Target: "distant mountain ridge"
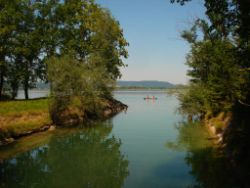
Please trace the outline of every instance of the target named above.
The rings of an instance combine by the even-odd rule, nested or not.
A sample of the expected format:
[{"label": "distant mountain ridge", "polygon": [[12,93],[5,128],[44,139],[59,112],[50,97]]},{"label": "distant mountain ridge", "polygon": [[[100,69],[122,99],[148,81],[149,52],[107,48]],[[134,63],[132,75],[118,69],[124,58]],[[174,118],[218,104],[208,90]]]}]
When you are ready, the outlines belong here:
[{"label": "distant mountain ridge", "polygon": [[150,81],[146,80],[142,80],[144,81],[117,81],[117,87],[135,87],[152,88],[171,88],[175,87],[175,85],[169,82],[165,81],[160,81],[148,80]]}]

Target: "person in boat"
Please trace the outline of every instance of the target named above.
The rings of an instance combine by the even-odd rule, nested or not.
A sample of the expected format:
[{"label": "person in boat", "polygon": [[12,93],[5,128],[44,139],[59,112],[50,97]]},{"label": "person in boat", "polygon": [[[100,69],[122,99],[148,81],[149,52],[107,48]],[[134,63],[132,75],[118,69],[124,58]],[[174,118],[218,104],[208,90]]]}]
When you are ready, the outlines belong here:
[{"label": "person in boat", "polygon": [[147,97],[143,99],[147,100],[152,99],[152,100],[156,100],[158,99],[154,96],[150,97],[147,95]]}]

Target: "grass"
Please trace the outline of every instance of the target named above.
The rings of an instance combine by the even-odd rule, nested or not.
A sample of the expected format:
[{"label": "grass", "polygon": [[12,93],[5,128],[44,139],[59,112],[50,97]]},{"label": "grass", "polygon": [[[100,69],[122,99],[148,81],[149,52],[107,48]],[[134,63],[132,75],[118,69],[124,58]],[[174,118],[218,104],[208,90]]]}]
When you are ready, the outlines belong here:
[{"label": "grass", "polygon": [[48,100],[46,99],[41,99],[37,100],[28,100],[12,101],[0,102],[0,140],[6,138],[16,136],[22,133],[28,132],[42,127],[51,124],[51,121],[49,116],[48,107]]},{"label": "grass", "polygon": [[40,112],[48,111],[48,99],[40,99],[36,100],[28,100],[12,101],[0,102],[0,115],[3,116],[13,115],[17,115],[25,113]]}]

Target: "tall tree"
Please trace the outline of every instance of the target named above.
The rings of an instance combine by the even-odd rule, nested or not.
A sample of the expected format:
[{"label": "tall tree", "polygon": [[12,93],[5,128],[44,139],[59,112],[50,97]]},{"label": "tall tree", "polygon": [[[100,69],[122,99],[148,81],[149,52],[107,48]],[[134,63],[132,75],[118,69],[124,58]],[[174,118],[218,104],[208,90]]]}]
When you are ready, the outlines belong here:
[{"label": "tall tree", "polygon": [[46,58],[51,57],[60,53],[59,49],[60,49],[62,41],[62,37],[64,37],[62,31],[64,29],[63,22],[66,16],[62,9],[63,5],[62,2],[64,1],[56,0],[44,0],[40,1],[37,1],[36,5],[35,3],[36,11],[35,15],[36,17],[36,26],[40,36],[39,38],[41,43],[41,52],[44,58]]},{"label": "tall tree", "polygon": [[17,12],[20,1],[18,0],[13,0],[9,1],[1,0],[0,3],[0,100],[2,99],[4,83],[5,79],[6,81],[7,73],[7,60],[10,55],[11,57],[11,54],[14,49],[14,45],[13,40],[14,42],[14,37],[16,34],[16,21],[17,19],[20,15],[18,11]]},{"label": "tall tree", "polygon": [[[86,64],[89,70],[103,69],[103,78],[115,80],[121,75],[119,69],[123,64],[122,57],[127,57],[127,52],[125,48],[128,44],[123,36],[123,32],[118,22],[113,18],[109,12],[101,7],[93,0],[67,0],[63,1],[57,0],[13,0],[6,3],[1,1],[1,20],[0,41],[1,45],[0,56],[0,95],[1,97],[5,80],[12,89],[13,98],[20,83],[22,84],[25,94],[25,98],[28,99],[28,90],[33,87],[37,80],[46,80],[46,66],[44,62],[51,57],[62,56],[66,54],[71,54],[76,60]],[[100,87],[107,91],[107,94],[111,94],[109,85],[100,82]]]},{"label": "tall tree", "polygon": [[21,83],[23,86],[26,100],[29,98],[28,93],[29,88],[33,88],[35,83],[38,76],[37,71],[39,67],[40,60],[39,56],[41,51],[41,42],[40,44],[41,38],[40,33],[38,29],[37,23],[36,6],[35,8],[36,2],[29,0],[25,1],[22,1],[19,6],[19,10],[21,15],[18,21],[17,26],[17,34],[15,40],[15,49],[14,56],[20,58],[16,58],[16,63],[21,65]]},{"label": "tall tree", "polygon": [[122,57],[127,58],[128,54],[125,48],[128,44],[128,43],[123,36],[123,32],[118,22],[111,16],[110,12],[104,9],[98,8],[92,15],[90,20],[91,24],[91,28],[93,35],[91,35],[91,44],[90,55],[96,59],[95,66],[104,66],[107,70],[108,75],[115,80],[121,76],[120,71],[118,67],[125,66],[121,58]]},{"label": "tall tree", "polygon": [[[187,112],[191,109],[197,113],[204,111],[206,114],[211,108],[214,113],[228,110],[232,115],[229,126],[223,130],[223,141],[226,145],[225,149],[234,163],[234,167],[238,174],[247,174],[250,165],[249,161],[250,153],[250,127],[249,129],[250,120],[249,116],[250,112],[250,0],[205,0],[206,13],[210,21],[209,30],[216,33],[216,40],[202,40],[201,45],[197,46],[191,45],[190,59],[188,59],[188,64],[192,67],[191,76],[201,84],[200,78],[204,77],[199,72],[200,68],[197,64],[202,64],[202,61],[207,60],[209,69],[208,76],[208,82],[201,87],[197,84],[191,84],[189,91],[186,95],[181,96],[181,109]],[[193,32],[186,32],[184,36],[192,36]],[[175,0],[183,4],[189,0]],[[201,48],[205,52],[203,54]],[[212,116],[217,115],[212,113]]]},{"label": "tall tree", "polygon": [[[106,79],[113,79],[114,81],[121,76],[119,68],[125,66],[122,60],[122,57],[127,58],[128,54],[126,50],[128,43],[123,36],[123,32],[118,22],[111,16],[110,12],[102,8],[93,1],[80,1],[68,0],[60,7],[60,11],[62,14],[61,28],[62,34],[62,44],[60,50],[62,54],[68,53],[73,54],[77,60],[87,63],[89,68],[93,70],[101,68],[105,70],[105,74],[101,75]],[[111,95],[110,88],[107,88],[108,84],[100,84],[100,87],[103,87],[103,90],[106,90],[106,95]]]},{"label": "tall tree", "polygon": [[[123,35],[123,32],[119,24],[111,15],[108,11],[102,8],[92,0],[82,1],[68,0],[60,3],[57,10],[58,17],[60,25],[56,28],[60,35],[60,41],[56,48],[56,52],[55,56],[62,56],[58,58],[54,57],[48,60],[48,74],[51,85],[51,91],[53,95],[52,108],[52,119],[56,122],[60,122],[64,124],[64,119],[63,114],[71,114],[70,109],[76,109],[73,111],[78,112],[76,116],[79,120],[87,114],[96,115],[106,101],[112,97],[112,89],[117,78],[121,75],[119,68],[124,65],[121,57],[127,57],[126,47],[128,44]],[[69,56],[63,56],[68,53]],[[67,71],[69,68],[73,69]]]},{"label": "tall tree", "polygon": [[[211,24],[209,27],[210,30],[216,31],[219,38],[223,38],[232,41],[234,48],[236,61],[235,62],[240,69],[239,70],[241,79],[244,80],[240,86],[241,86],[240,90],[241,94],[240,93],[241,98],[245,103],[250,104],[250,59],[250,1],[246,0],[205,0],[204,5],[206,8],[206,14],[208,17]],[[171,0],[171,2],[177,2],[183,4],[191,0]]]}]

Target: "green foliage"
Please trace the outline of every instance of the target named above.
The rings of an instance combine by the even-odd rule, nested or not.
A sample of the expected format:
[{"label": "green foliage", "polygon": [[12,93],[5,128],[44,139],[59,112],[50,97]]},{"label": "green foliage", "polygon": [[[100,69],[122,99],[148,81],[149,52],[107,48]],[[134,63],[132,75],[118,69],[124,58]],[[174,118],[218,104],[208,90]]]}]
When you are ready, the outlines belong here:
[{"label": "green foliage", "polygon": [[111,15],[109,11],[100,9],[93,13],[90,22],[90,27],[95,34],[91,36],[90,41],[91,45],[90,46],[90,62],[95,66],[99,66],[101,65],[105,67],[109,76],[114,79],[120,78],[121,74],[118,67],[125,66],[120,57],[124,57],[127,58],[128,54],[125,48],[128,44],[126,40],[125,40],[123,36],[123,32],[118,23]]},{"label": "green foliage", "polygon": [[[182,112],[185,112],[189,114],[196,114],[203,115],[208,111],[216,114],[222,111],[230,111],[235,102],[240,99],[243,99],[245,95],[245,91],[241,87],[246,81],[244,78],[244,73],[241,72],[241,66],[239,65],[236,53],[236,48],[234,42],[228,38],[219,34],[222,31],[215,29],[209,29],[209,24],[202,20],[197,20],[194,26],[188,31],[184,31],[181,36],[191,44],[191,51],[187,56],[187,60],[186,64],[190,67],[188,74],[191,78],[191,87],[188,92],[180,97]],[[202,31],[203,38],[199,41],[196,36],[199,29]]]},{"label": "green foliage", "polygon": [[7,85],[11,92],[13,99],[20,84],[25,89],[25,97],[28,98],[28,89],[34,87],[37,80],[47,81],[45,61],[50,58],[69,54],[76,60],[84,62],[88,65],[89,69],[103,69],[106,73],[102,75],[107,79],[111,78],[115,80],[121,76],[119,68],[124,65],[122,57],[126,58],[128,55],[126,50],[127,42],[123,36],[123,32],[118,22],[112,16],[109,11],[101,7],[92,0],[83,0],[77,1],[73,0],[65,1],[54,0],[39,1],[14,0],[10,2],[1,1],[0,8],[0,25],[1,23],[0,33],[0,99],[3,92],[3,86]]},{"label": "green foliage", "polygon": [[[19,85],[22,85],[25,91],[25,96],[27,100],[28,96],[28,89],[34,86],[37,78],[42,78],[40,73],[42,69],[41,61],[40,57],[42,52],[41,39],[41,34],[38,29],[37,20],[37,11],[36,7],[37,3],[36,1],[31,1],[15,0],[13,1],[1,3],[1,7],[2,9],[0,14],[1,22],[0,41],[1,45],[0,55],[2,64],[1,75],[4,78],[0,81],[2,86],[5,81],[9,87],[12,91],[11,92],[13,98],[15,97]],[[1,92],[3,92],[3,88],[0,88]]]},{"label": "green foliage", "polygon": [[190,113],[203,114],[209,111],[216,114],[221,111],[226,111],[230,110],[232,106],[237,99],[241,98],[240,85],[245,81],[241,79],[239,70],[240,68],[236,63],[232,44],[226,40],[219,40],[213,41],[207,40],[209,41],[200,41],[196,42],[192,45],[192,49],[187,58],[187,65],[191,68],[188,72],[188,74],[191,78],[191,83],[189,91],[184,95],[183,94],[180,98],[182,105],[180,105],[186,109],[181,111],[188,112],[190,109]]},{"label": "green foliage", "polygon": [[202,85],[194,84],[193,83],[184,93],[180,93],[178,96],[180,103],[179,112],[182,114],[186,114],[194,116],[195,115],[202,115],[204,114],[206,110],[205,108],[206,104],[205,103],[204,98],[206,95],[204,87]]},{"label": "green foliage", "polygon": [[0,3],[0,99],[2,98],[4,87],[4,83],[6,79],[7,73],[7,67],[6,56],[8,56],[13,48],[13,41],[11,40],[13,35],[14,35],[14,31],[16,28],[16,22],[15,24],[17,14],[16,13],[18,1],[16,0],[5,2],[7,1],[1,0]]},{"label": "green foliage", "polygon": [[[187,112],[190,110],[190,114],[196,113],[197,114],[202,114],[209,111],[213,114],[217,114],[221,111],[230,111],[237,101],[245,101],[246,104],[249,104],[250,94],[250,82],[249,61],[250,57],[249,44],[250,34],[249,36],[250,18],[249,10],[250,4],[248,1],[211,0],[205,0],[204,5],[206,8],[206,14],[210,22],[208,23],[204,20],[198,19],[190,30],[182,32],[182,37],[189,42],[191,46],[191,50],[187,57],[187,64],[190,68],[188,74],[191,78],[190,91],[180,97],[182,111]],[[177,1],[175,1],[182,4],[189,0]],[[197,35],[201,33],[201,37]],[[201,41],[197,38],[202,38]]]},{"label": "green foliage", "polygon": [[48,68],[48,77],[51,84],[51,107],[50,111],[53,121],[60,124],[68,124],[64,122],[69,116],[71,117],[75,116],[79,124],[83,119],[81,118],[87,118],[87,116],[91,115],[97,116],[101,114],[101,109],[105,102],[105,98],[111,97],[111,90],[114,83],[113,79],[107,79],[105,70],[100,67],[95,69],[91,69],[86,63],[73,59],[72,56],[64,56],[60,58],[54,57],[48,60],[47,64]]},{"label": "green foliage", "polygon": [[[235,176],[241,180],[242,184],[241,186],[237,180],[236,186],[244,187],[249,183],[243,182],[249,175],[249,149],[250,144],[249,139],[250,131],[249,127],[250,101],[250,28],[250,1],[246,0],[205,0],[204,4],[206,8],[206,13],[209,19],[210,23],[207,28],[203,40],[199,42],[195,41],[191,43],[190,59],[188,59],[188,64],[191,68],[190,75],[193,79],[194,84],[191,85],[191,88],[198,83],[203,83],[203,87],[208,95],[203,98],[204,104],[208,104],[206,111],[212,113],[205,118],[210,119],[208,123],[215,125],[216,131],[222,131],[225,148],[227,154],[233,162]],[[182,98],[182,106],[189,105],[190,101],[184,99],[188,97],[192,97],[195,91],[189,93]],[[228,117],[223,120],[218,115],[220,111],[230,111]],[[197,32],[184,32],[183,35],[187,40]],[[204,108],[200,106],[200,112]],[[226,183],[223,181],[223,187]],[[183,0],[183,2],[189,0]],[[217,166],[213,164],[212,166]]]},{"label": "green foliage", "polygon": [[[51,113],[53,121],[59,124],[69,125],[79,123],[89,116],[100,116],[102,112],[102,108],[107,98],[112,98],[112,91],[114,87],[115,80],[121,76],[119,68],[124,65],[121,58],[128,55],[125,48],[128,44],[123,36],[123,32],[119,24],[111,15],[107,10],[102,8],[93,1],[68,1],[57,3],[55,7],[54,16],[59,19],[59,24],[54,28],[59,35],[54,37],[59,39],[55,45],[55,50],[51,49],[50,46],[46,46],[48,59],[47,63],[48,71],[48,78],[51,83]],[[52,53],[55,57],[49,57]],[[73,119],[76,122],[68,122]],[[71,54],[67,56],[64,54]]]}]

